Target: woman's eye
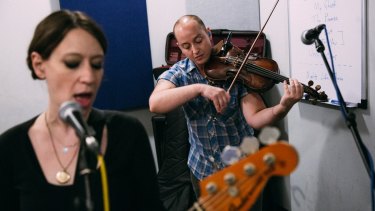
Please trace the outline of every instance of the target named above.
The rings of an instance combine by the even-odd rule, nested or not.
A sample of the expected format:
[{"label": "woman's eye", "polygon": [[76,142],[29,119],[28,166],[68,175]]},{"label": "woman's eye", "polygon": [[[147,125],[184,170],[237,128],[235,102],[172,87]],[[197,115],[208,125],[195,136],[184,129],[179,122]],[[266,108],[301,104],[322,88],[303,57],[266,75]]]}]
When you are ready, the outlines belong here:
[{"label": "woman's eye", "polygon": [[99,70],[103,68],[103,64],[101,63],[92,63],[91,65],[93,69]]},{"label": "woman's eye", "polygon": [[74,69],[78,67],[80,64],[80,62],[74,62],[68,61],[70,62],[64,62],[66,67],[71,68],[69,69]]}]

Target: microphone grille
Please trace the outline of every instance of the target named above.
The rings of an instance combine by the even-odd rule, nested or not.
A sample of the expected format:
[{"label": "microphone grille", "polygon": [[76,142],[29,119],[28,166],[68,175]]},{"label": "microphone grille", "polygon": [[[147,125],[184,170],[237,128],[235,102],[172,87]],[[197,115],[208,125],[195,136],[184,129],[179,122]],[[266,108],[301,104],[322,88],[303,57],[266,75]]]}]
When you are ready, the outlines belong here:
[{"label": "microphone grille", "polygon": [[81,112],[81,108],[79,104],[77,102],[71,101],[67,101],[63,103],[62,103],[59,110],[59,114],[60,118],[64,121],[67,121],[69,115],[74,113],[75,112]]},{"label": "microphone grille", "polygon": [[301,36],[301,40],[304,44],[309,45],[313,43],[314,43],[315,40],[313,39],[307,39],[306,36],[308,35],[306,35],[309,30],[306,30],[302,32]]}]

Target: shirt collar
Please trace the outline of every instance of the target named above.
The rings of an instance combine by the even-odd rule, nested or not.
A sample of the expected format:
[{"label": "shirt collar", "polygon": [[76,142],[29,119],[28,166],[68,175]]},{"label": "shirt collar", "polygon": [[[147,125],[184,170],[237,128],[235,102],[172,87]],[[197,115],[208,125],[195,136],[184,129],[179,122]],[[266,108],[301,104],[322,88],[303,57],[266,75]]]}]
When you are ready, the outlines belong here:
[{"label": "shirt collar", "polygon": [[198,70],[198,69],[195,64],[194,62],[187,58],[187,65],[188,69],[187,67],[187,73],[189,73],[194,70]]}]

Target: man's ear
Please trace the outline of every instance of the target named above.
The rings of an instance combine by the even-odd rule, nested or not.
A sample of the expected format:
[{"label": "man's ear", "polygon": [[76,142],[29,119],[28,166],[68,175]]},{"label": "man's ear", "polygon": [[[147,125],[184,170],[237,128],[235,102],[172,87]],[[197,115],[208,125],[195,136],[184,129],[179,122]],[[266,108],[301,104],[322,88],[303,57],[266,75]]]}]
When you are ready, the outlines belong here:
[{"label": "man's ear", "polygon": [[208,26],[206,29],[207,33],[210,38],[212,37],[212,33],[210,28]]},{"label": "man's ear", "polygon": [[35,52],[32,52],[31,54],[31,58],[32,66],[37,77],[41,79],[45,79],[45,70],[43,61],[42,57],[39,53]]},{"label": "man's ear", "polygon": [[207,30],[207,34],[212,44],[213,44],[213,41],[211,29],[208,27],[207,26],[206,32]]}]

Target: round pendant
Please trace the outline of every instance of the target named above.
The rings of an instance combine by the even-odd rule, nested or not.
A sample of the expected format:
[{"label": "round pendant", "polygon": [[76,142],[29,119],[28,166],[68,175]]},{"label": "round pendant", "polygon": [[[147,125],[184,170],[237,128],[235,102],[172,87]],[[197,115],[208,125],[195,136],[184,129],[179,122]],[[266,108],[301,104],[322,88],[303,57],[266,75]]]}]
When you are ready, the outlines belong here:
[{"label": "round pendant", "polygon": [[69,173],[64,170],[62,171],[57,172],[56,177],[56,181],[57,179],[58,183],[62,184],[66,184],[70,179],[71,177]]}]

